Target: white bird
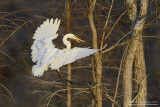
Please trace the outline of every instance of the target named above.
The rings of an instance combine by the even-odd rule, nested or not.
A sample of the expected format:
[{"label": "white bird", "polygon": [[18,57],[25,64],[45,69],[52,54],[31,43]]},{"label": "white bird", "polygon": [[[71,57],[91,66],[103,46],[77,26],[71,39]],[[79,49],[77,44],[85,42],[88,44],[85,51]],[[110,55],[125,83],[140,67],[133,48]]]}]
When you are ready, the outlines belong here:
[{"label": "white bird", "polygon": [[85,42],[72,34],[66,34],[63,38],[63,42],[65,46],[66,44],[66,48],[62,49],[63,50],[55,48],[55,46],[52,41],[53,39],[57,38],[58,35],[57,32],[58,29],[61,21],[56,18],[55,20],[51,19],[51,20],[48,19],[42,24],[37,29],[33,37],[33,39],[35,39],[32,46],[31,47],[32,51],[31,53],[32,61],[36,63],[32,68],[32,74],[39,77],[43,75],[44,71],[47,71],[49,67],[53,70],[57,70],[64,65],[74,62],[77,60],[82,58],[93,54],[99,51],[99,49],[95,49],[83,48],[75,47],[71,49],[71,43],[67,40],[68,38],[76,40],[77,42],[82,41],[80,42]]}]

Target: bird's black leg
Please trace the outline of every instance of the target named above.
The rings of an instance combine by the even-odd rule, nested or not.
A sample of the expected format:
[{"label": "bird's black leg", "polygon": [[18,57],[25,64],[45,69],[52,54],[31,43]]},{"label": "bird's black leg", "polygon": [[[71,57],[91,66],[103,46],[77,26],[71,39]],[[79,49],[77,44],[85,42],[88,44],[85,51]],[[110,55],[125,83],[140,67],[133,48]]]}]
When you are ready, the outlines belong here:
[{"label": "bird's black leg", "polygon": [[60,73],[59,69],[55,70],[57,71],[59,77],[68,82],[72,84],[75,84],[82,85],[82,83],[75,82],[67,79]]}]

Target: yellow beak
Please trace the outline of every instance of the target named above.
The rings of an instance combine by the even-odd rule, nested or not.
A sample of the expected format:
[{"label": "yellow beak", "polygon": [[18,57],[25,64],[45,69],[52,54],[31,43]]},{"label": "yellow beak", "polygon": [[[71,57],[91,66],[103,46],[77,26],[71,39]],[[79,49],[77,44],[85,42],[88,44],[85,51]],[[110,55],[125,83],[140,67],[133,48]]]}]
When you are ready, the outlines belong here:
[{"label": "yellow beak", "polygon": [[77,39],[75,40],[82,42],[86,42],[84,41],[79,38],[75,36],[74,35],[74,39]]}]

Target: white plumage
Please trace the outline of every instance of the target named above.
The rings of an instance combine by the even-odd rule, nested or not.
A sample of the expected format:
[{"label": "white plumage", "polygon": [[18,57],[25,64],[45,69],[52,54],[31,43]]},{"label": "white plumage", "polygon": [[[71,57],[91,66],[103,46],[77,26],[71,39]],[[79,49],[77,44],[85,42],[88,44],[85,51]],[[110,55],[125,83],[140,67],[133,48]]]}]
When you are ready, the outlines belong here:
[{"label": "white plumage", "polygon": [[53,39],[57,38],[58,35],[57,32],[58,29],[60,24],[60,20],[56,19],[55,20],[55,21],[47,19],[40,27],[38,27],[33,37],[33,39],[35,39],[32,46],[31,45],[32,53],[31,51],[32,57],[32,61],[36,63],[37,64],[32,67],[32,72],[34,76],[39,76],[39,77],[43,75],[44,71],[47,71],[49,67],[54,70],[54,69],[57,70],[62,66],[73,62],[84,57],[91,55],[100,50],[98,49],[94,49],[82,48],[76,47],[71,49],[71,44],[67,39],[69,38],[74,39],[77,41],[85,42],[74,35],[72,34],[66,34],[63,39],[63,43],[65,44],[67,48],[65,48],[62,50],[55,48],[55,46],[52,41]]}]

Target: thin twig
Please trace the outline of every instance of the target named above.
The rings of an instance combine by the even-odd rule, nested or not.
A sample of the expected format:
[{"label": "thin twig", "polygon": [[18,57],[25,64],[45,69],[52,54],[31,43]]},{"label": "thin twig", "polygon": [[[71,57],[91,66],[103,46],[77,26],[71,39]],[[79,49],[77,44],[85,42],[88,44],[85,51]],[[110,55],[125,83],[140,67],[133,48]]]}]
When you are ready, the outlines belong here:
[{"label": "thin twig", "polygon": [[[117,95],[118,94],[119,82],[122,69],[123,59],[124,61],[124,55],[121,60],[120,66],[117,79],[116,88],[114,97],[114,101],[116,101]],[[113,102],[112,107],[114,107],[114,103]],[[126,49],[124,53],[125,54],[126,53]]]},{"label": "thin twig", "polygon": [[128,10],[124,11],[116,21],[112,28],[105,38],[106,39],[107,39],[115,27],[116,25],[124,14],[128,12],[126,11]]},{"label": "thin twig", "polygon": [[30,21],[27,21],[24,23],[12,32],[0,45],[1,47],[12,35],[22,27],[28,22]]},{"label": "thin twig", "polygon": [[16,62],[13,58],[4,52],[2,51],[0,51],[0,53],[4,54],[6,56],[12,60],[12,61]]},{"label": "thin twig", "polygon": [[108,16],[106,22],[104,26],[104,30],[102,36],[101,44],[100,48],[104,47],[103,46],[104,38],[105,34],[105,30],[107,27],[110,17],[111,11],[113,6],[114,0],[112,0],[112,3],[109,10]]},{"label": "thin twig", "polygon": [[13,97],[9,90],[3,85],[1,83],[0,86],[2,87],[8,92],[12,99],[15,104],[16,104],[16,102]]},{"label": "thin twig", "polygon": [[103,90],[105,93],[106,98],[113,103],[119,107],[121,107],[121,105],[116,101],[107,93],[105,88],[103,88]]}]

